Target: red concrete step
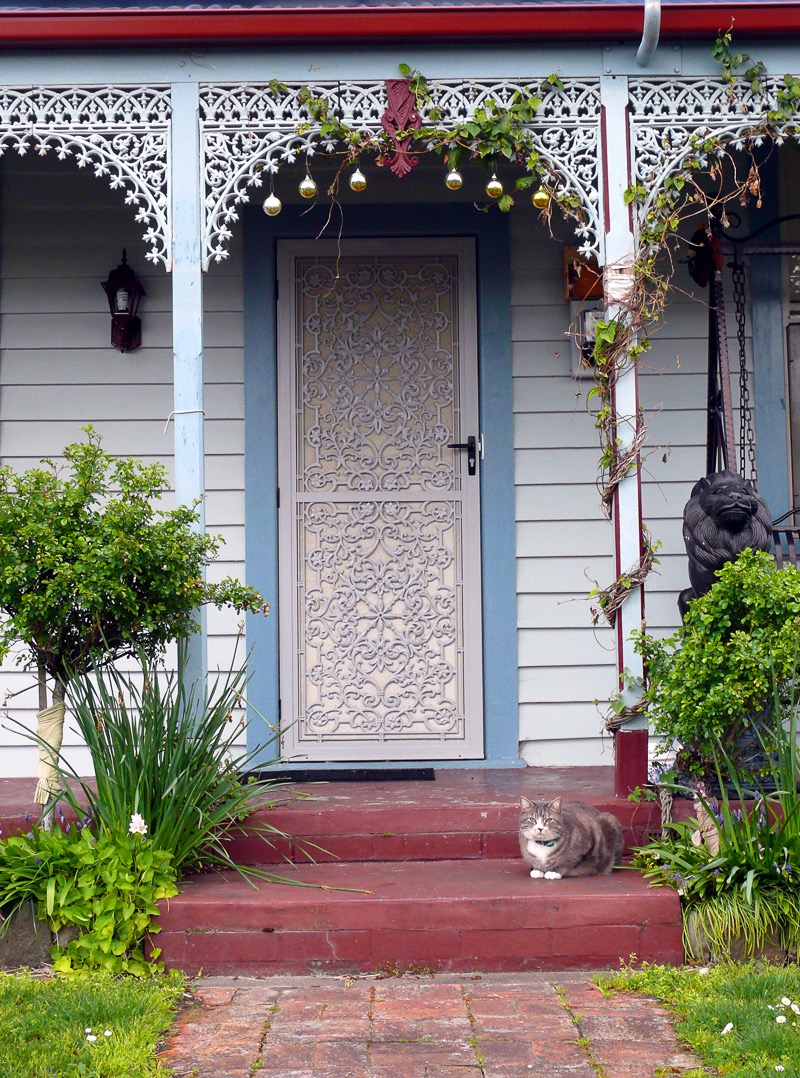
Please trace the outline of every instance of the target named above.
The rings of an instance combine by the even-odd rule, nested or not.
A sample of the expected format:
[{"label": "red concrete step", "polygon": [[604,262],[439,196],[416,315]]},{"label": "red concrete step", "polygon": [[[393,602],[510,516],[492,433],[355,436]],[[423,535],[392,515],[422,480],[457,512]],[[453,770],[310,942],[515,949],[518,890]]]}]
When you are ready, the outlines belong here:
[{"label": "red concrete step", "polygon": [[[481,860],[336,863],[285,866],[281,871],[296,882],[316,885],[307,887],[262,883],[254,889],[238,876],[209,874],[188,879],[180,896],[162,904],[161,933],[155,939],[168,966],[191,973],[242,974],[375,971],[381,968],[508,971],[615,966],[632,954],[649,962],[682,963],[680,902],[673,890],[649,888],[637,872],[622,869],[609,876],[534,882],[521,859],[490,858]],[[364,888],[363,893],[336,888]]]},{"label": "red concrete step", "polygon": [[[518,835],[519,795],[550,798],[562,791],[567,799],[583,800],[616,815],[624,827],[627,847],[644,843],[648,834],[660,830],[660,813],[657,804],[614,799],[610,768],[576,769],[554,789],[544,781],[541,771],[527,770],[495,772],[437,772],[436,782],[331,783],[293,788],[301,798],[254,815],[254,821],[282,829],[290,838],[276,838],[269,846],[255,832],[236,840],[231,847],[232,857],[242,864],[273,864],[288,860],[293,862],[443,860],[519,857]],[[275,798],[293,791],[278,787]],[[582,780],[583,772],[589,772],[592,781]]]}]

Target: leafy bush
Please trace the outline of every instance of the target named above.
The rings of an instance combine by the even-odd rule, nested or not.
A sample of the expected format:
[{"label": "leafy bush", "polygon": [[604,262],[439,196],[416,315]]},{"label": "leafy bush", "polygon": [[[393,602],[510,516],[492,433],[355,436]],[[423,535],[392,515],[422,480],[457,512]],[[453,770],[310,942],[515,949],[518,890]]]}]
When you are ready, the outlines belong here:
[{"label": "leafy bush", "polygon": [[644,660],[646,675],[644,697],[652,724],[668,749],[676,739],[684,748],[683,763],[696,773],[713,772],[712,761],[719,745],[733,759],[737,737],[769,703],[775,681],[782,696],[791,691],[800,634],[800,572],[792,566],[778,571],[770,554],[746,550],[734,561],[723,566],[711,591],[691,602],[683,627],[665,641],[636,632],[636,649]]},{"label": "leafy bush", "polygon": [[[793,699],[789,707],[776,687],[767,713],[771,727],[762,737],[772,751],[771,771],[766,781],[749,776],[745,788],[732,761],[718,741],[716,755],[720,800],[710,797],[702,783],[698,787],[699,819],[672,822],[667,837],[655,840],[635,851],[634,863],[654,885],[671,886],[679,892],[684,910],[684,938],[687,954],[701,961],[706,941],[717,956],[729,954],[734,942],[751,954],[770,942],[787,951],[800,948],[800,799],[798,795],[798,709]],[[755,799],[749,799],[755,784]]]},{"label": "leafy bush", "polygon": [[80,829],[74,825],[68,831],[35,829],[26,836],[13,836],[0,843],[0,897],[7,915],[29,898],[36,904],[38,914],[54,932],[74,925],[80,932],[65,945],[52,947],[55,972],[69,972],[76,968],[101,969],[140,976],[164,967],[156,965],[159,951],[154,948],[148,962],[143,953],[144,938],[161,930],[150,922],[158,913],[156,901],[178,894],[171,853],[158,849],[140,833],[112,832],[102,827],[95,835],[87,825]]},{"label": "leafy bush", "polygon": [[220,539],[196,530],[197,512],[186,505],[169,511],[156,508],[168,488],[164,466],[111,456],[102,451],[100,438],[89,425],[86,441],[65,447],[63,467],[44,459],[45,466],[20,473],[0,466],[0,611],[5,615],[0,626],[0,660],[18,640],[25,646],[24,661],[41,666],[61,685],[66,685],[71,675],[103,660],[142,653],[155,660],[169,641],[189,635],[198,628],[193,611],[202,604],[229,605],[241,612],[261,610],[263,600],[257,592],[230,578],[214,585],[202,581],[203,568],[216,557]]}]

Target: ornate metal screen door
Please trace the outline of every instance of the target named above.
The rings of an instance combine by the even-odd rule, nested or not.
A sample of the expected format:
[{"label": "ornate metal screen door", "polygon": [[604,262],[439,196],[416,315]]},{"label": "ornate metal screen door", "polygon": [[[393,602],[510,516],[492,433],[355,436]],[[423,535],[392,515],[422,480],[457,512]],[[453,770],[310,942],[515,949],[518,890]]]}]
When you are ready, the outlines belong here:
[{"label": "ornate metal screen door", "polygon": [[483,755],[480,589],[479,468],[475,452],[451,447],[478,436],[474,246],[468,239],[370,240],[343,243],[340,255],[334,241],[287,241],[280,249],[279,375],[281,707],[284,757],[321,761],[476,759]]}]

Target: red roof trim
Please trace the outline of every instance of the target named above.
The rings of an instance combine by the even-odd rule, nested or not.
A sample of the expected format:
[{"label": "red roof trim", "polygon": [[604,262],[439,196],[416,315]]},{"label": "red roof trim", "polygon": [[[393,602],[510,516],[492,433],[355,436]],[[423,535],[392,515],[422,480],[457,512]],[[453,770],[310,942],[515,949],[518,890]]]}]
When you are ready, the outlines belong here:
[{"label": "red roof trim", "polygon": [[[0,12],[0,48],[84,46],[110,46],[209,43],[222,44],[402,40],[495,41],[519,39],[577,39],[638,37],[642,32],[643,8],[629,5],[595,3],[486,8],[449,6],[438,8],[340,8],[249,10],[110,10],[98,11]],[[794,0],[734,1],[723,6],[698,3],[666,4],[662,10],[661,37],[712,36],[733,22],[738,35],[778,36],[800,31],[800,5]]]}]

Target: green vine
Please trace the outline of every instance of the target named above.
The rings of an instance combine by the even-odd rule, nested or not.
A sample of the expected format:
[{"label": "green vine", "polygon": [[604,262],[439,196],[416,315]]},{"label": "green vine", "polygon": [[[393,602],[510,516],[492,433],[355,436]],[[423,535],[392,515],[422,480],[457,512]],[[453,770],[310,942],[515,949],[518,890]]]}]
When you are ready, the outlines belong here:
[{"label": "green vine", "polygon": [[[736,141],[746,166],[732,153],[725,136],[707,132],[689,137],[683,159],[654,196],[642,183],[625,191],[625,204],[639,211],[637,245],[631,269],[629,292],[618,302],[611,318],[598,324],[593,357],[595,384],[588,396],[600,442],[598,485],[605,514],[610,517],[617,486],[641,467],[641,450],[647,433],[642,414],[622,417],[615,410],[614,389],[621,375],[635,366],[650,347],[650,334],[662,318],[678,254],[685,241],[680,229],[689,222],[705,225],[716,216],[725,228],[728,222],[726,211],[730,205],[762,204],[761,169],[773,146],[789,134],[799,134],[800,80],[789,74],[778,80],[769,76],[765,63],[735,49],[731,29],[719,35],[711,50],[731,99],[748,119],[747,129]],[[520,193],[538,184],[549,196],[542,215],[548,220],[554,203],[565,215],[583,223],[584,214],[578,195],[538,152],[531,127],[547,93],[564,88],[554,73],[535,86],[521,84],[507,104],[490,97],[467,118],[450,123],[439,88],[418,70],[404,64],[399,69],[415,96],[424,125],[418,130],[397,132],[397,139],[413,138],[414,154],[435,153],[453,170],[465,159],[481,161],[493,168],[502,160],[519,168],[514,190]],[[314,135],[324,154],[343,158],[327,193],[335,201],[343,169],[368,152],[379,160],[395,148],[389,133],[351,128],[338,116],[335,100],[303,88],[298,96],[308,115],[298,131]],[[596,589],[590,597],[627,594],[630,572],[605,589]],[[652,551],[645,541],[640,568],[634,574],[640,584],[652,564]],[[508,212],[515,204],[514,195],[503,191],[495,201],[501,212]],[[632,439],[619,436],[622,425],[636,430]],[[274,83],[273,91],[289,92],[285,84]]]},{"label": "green vine", "polygon": [[[536,147],[531,127],[547,93],[565,89],[557,74],[548,75],[538,86],[522,84],[514,92],[508,105],[490,96],[466,119],[451,122],[442,101],[443,92],[420,71],[401,63],[398,71],[408,82],[424,121],[419,129],[396,132],[397,140],[413,137],[414,155],[430,153],[441,156],[449,169],[455,170],[463,159],[482,161],[493,169],[502,161],[515,165],[522,172],[515,180],[514,191],[523,192],[535,185],[544,185],[548,196],[561,207],[565,215],[581,220],[584,216],[579,197],[541,156]],[[335,97],[316,93],[309,87],[302,87],[296,96],[308,116],[297,127],[298,133],[313,136],[322,154],[328,157],[341,157],[341,162],[326,193],[335,200],[344,170],[368,153],[380,164],[385,156],[395,149],[394,137],[384,130],[350,127],[339,114]],[[514,194],[504,191],[495,200],[500,212],[508,212],[515,204]],[[278,96],[290,92],[285,84],[273,80],[269,85],[272,93]]]},{"label": "green vine", "polygon": [[[687,242],[682,231],[684,225],[706,226],[716,217],[725,228],[730,224],[726,213],[730,206],[763,205],[761,170],[772,151],[789,134],[798,135],[798,113],[800,109],[800,80],[788,74],[781,79],[770,78],[765,64],[733,49],[730,31],[719,36],[711,51],[719,66],[731,100],[747,118],[747,126],[732,148],[730,136],[702,133],[689,138],[683,159],[654,196],[640,183],[625,191],[625,203],[641,211],[630,289],[613,321],[600,324],[594,353],[596,385],[589,395],[599,404],[595,419],[601,440],[600,481],[603,503],[609,513],[615,487],[638,466],[638,448],[643,440],[641,416],[634,444],[624,448],[616,432],[622,419],[614,414],[612,404],[613,385],[621,373],[637,363],[650,344],[649,333],[660,323],[678,255]],[[609,607],[615,614],[618,598],[630,592],[630,571],[605,589],[596,588],[588,597],[599,605],[593,609],[594,620]],[[621,717],[614,705],[608,723],[614,728],[641,710],[638,704]],[[645,539],[640,567],[654,560]]]}]

